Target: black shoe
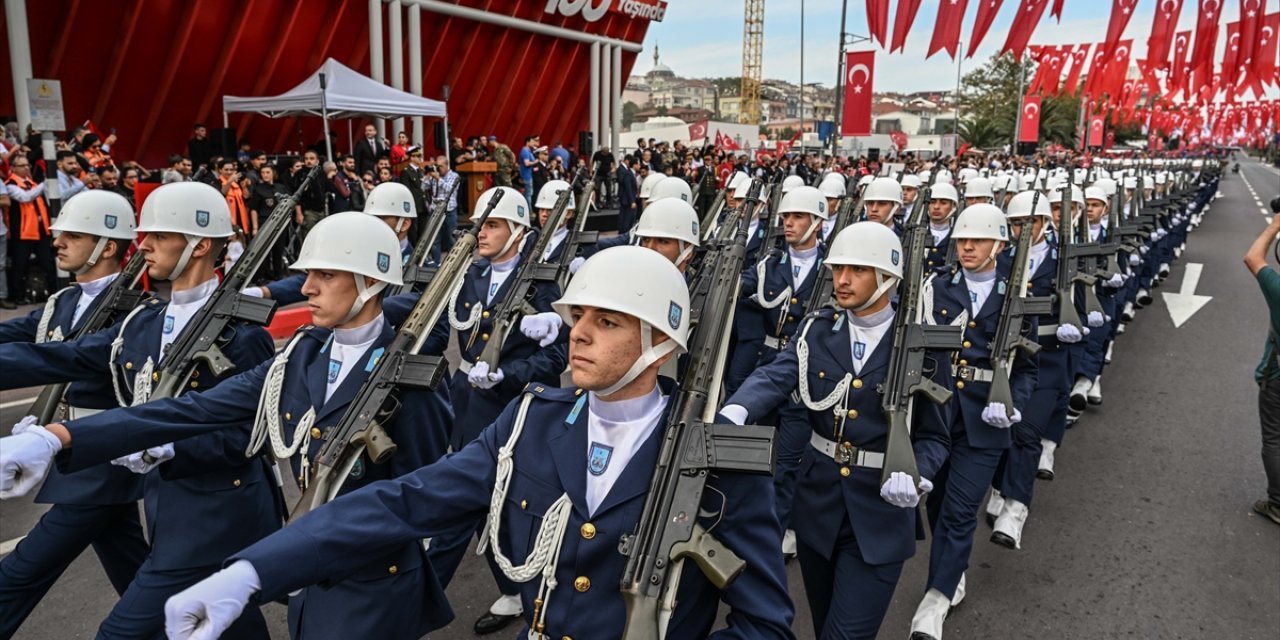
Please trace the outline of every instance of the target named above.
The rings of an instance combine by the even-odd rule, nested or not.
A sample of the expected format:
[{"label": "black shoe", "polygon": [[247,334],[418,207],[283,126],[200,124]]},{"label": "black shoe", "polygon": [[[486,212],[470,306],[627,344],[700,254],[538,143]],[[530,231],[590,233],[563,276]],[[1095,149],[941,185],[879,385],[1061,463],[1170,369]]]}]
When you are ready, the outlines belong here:
[{"label": "black shoe", "polygon": [[1000,532],[993,532],[990,541],[996,544],[1009,549],[1016,549],[1017,547],[1016,542],[1009,536]]},{"label": "black shoe", "polygon": [[1051,481],[1054,480],[1054,473],[1052,470],[1044,469],[1038,469],[1036,475],[1036,477],[1041,480]]},{"label": "black shoe", "polygon": [[12,301],[8,299],[0,299],[0,309],[13,310],[17,308],[17,305]]},{"label": "black shoe", "polygon": [[922,632],[913,632],[911,635],[910,640],[937,640],[932,636]]},{"label": "black shoe", "polygon": [[994,528],[996,520],[996,516],[994,516],[988,512],[984,514],[988,527]]},{"label": "black shoe", "polygon": [[475,622],[473,629],[474,633],[478,635],[487,635],[500,631],[508,626],[513,622],[521,618],[521,614],[507,615],[500,615],[489,612],[487,612]]},{"label": "black shoe", "polygon": [[1280,507],[1266,499],[1255,501],[1252,509],[1257,513],[1267,518],[1276,524],[1280,526]]}]

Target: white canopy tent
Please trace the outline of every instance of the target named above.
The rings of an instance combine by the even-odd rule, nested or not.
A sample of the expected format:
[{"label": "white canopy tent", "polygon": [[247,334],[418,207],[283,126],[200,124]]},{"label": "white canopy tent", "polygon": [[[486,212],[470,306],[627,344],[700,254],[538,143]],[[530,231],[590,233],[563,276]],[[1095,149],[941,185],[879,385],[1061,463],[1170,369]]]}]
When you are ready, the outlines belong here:
[{"label": "white canopy tent", "polygon": [[362,117],[386,118],[416,116],[424,116],[445,118],[447,128],[446,103],[421,97],[387,86],[344,65],[330,57],[318,70],[294,88],[277,96],[255,97],[223,96],[224,126],[227,126],[227,114],[233,112],[253,112],[272,118],[309,115],[322,117],[327,156],[333,158],[329,137],[329,120]]}]

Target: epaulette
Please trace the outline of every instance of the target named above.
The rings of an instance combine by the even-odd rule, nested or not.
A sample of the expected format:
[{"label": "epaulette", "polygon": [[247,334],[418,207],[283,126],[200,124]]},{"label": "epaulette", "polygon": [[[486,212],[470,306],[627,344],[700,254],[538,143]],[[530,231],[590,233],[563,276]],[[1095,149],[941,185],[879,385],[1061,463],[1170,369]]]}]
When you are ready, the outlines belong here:
[{"label": "epaulette", "polygon": [[540,383],[528,383],[523,390],[524,393],[529,393],[542,400],[546,400],[560,402],[575,402],[579,396],[583,395],[584,391],[579,388],[567,388],[555,387]]},{"label": "epaulette", "polygon": [[834,320],[837,314],[837,310],[830,307],[824,307],[808,313],[804,316],[803,320],[816,320],[821,319],[830,321]]},{"label": "epaulette", "polygon": [[295,333],[302,333],[321,341],[327,340],[331,334],[331,331],[309,323],[301,326],[297,329]]},{"label": "epaulette", "polygon": [[163,302],[160,298],[152,297],[146,301],[146,304],[153,306],[161,304]]}]

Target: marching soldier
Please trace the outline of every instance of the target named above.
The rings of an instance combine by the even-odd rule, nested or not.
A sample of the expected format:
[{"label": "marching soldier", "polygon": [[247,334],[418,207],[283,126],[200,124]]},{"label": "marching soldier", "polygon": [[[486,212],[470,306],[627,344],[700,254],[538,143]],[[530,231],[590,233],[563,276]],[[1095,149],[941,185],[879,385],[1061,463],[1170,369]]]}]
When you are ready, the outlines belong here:
[{"label": "marching soldier", "polygon": [[923,259],[928,270],[934,270],[945,266],[951,243],[952,219],[958,207],[959,198],[955,188],[949,184],[942,183],[932,185],[927,209],[931,245],[927,247]]},{"label": "marching soldier", "polygon": [[991,204],[995,198],[992,180],[981,177],[975,177],[966,183],[964,191],[965,206],[969,206],[975,204]]},{"label": "marching soldier", "polygon": [[[64,571],[91,544],[115,592],[123,595],[148,553],[136,503],[142,496],[142,477],[119,466],[101,464],[75,474],[65,474],[55,468],[49,474],[34,502],[51,505],[32,529],[0,563],[0,638],[11,637]],[[106,190],[88,190],[68,202],[52,225],[58,268],[74,274],[76,283],[52,295],[43,307],[23,317],[0,323],[0,342],[44,343],[76,337],[101,301],[101,294],[118,278],[125,252],[136,236],[134,209],[124,197]],[[66,389],[66,413],[70,419],[84,417],[116,406],[114,391],[108,378],[75,382]],[[23,421],[34,423],[34,416]]]},{"label": "marching soldier", "polygon": [[[963,349],[955,357],[955,416],[950,428],[951,454],[933,481],[935,487],[928,497],[928,510],[933,531],[927,592],[917,608],[911,625],[915,640],[940,640],[947,611],[964,597],[964,575],[973,544],[977,513],[1000,458],[1010,443],[1009,427],[1021,421],[1036,380],[1034,360],[1020,353],[1011,368],[1010,377],[1014,407],[987,401],[993,374],[991,348],[1000,321],[1004,295],[1015,295],[997,273],[997,259],[1010,239],[1004,213],[994,206],[978,204],[968,208],[959,216],[952,234],[957,246],[958,268],[933,280],[933,319],[939,324],[957,324],[965,327]],[[1036,331],[1034,321],[1024,321],[1023,334]]]},{"label": "marching soldier", "polygon": [[[315,324],[303,326],[273,362],[238,375],[209,390],[104,413],[89,419],[49,425],[45,429],[58,435],[64,453],[58,462],[72,471],[135,450],[226,428],[253,424],[253,434],[241,456],[254,457],[268,440],[273,456],[289,462],[291,474],[303,488],[310,481],[310,466],[395,333],[382,314],[380,291],[389,284],[400,284],[400,274],[391,258],[399,248],[394,233],[359,212],[345,212],[326,217],[307,235],[298,260],[290,268],[307,271],[306,291]],[[310,586],[289,598],[290,637],[419,637],[448,623],[453,617],[419,540],[389,547],[357,570],[326,586]],[[445,387],[437,391],[404,391],[395,420],[383,424],[398,448],[386,464],[375,464],[367,454],[361,456],[340,487],[341,495],[375,482],[409,473],[445,455],[452,414]],[[190,631],[170,623],[169,634]],[[335,246],[350,246],[352,251],[332,251]]]},{"label": "marching soldier", "polygon": [[900,219],[904,220],[910,217],[922,184],[920,176],[913,174],[906,174],[902,176],[901,183],[902,196],[903,204],[898,213]]},{"label": "marching soldier", "polygon": [[902,208],[903,200],[903,194],[901,185],[891,178],[874,178],[866,187],[863,196],[866,219],[871,221],[878,222],[893,229],[897,235],[901,235],[900,226],[897,222],[897,212]]},{"label": "marching soldier", "polygon": [[[663,436],[667,400],[675,386],[656,374],[662,363],[685,348],[688,325],[688,292],[678,271],[652,251],[619,246],[589,258],[555,306],[571,329],[573,390],[530,384],[476,440],[453,455],[398,479],[374,484],[329,503],[273,536],[232,556],[225,570],[172,599],[166,608],[174,639],[190,638],[187,628],[215,637],[249,604],[279,597],[295,589],[340,577],[370,561],[377,551],[446,532],[462,522],[487,522],[485,539],[506,574],[519,581],[525,627],[520,637],[619,638],[627,615],[617,589],[626,558],[617,551],[620,537],[633,531],[639,518]],[[718,593],[697,570],[685,570],[666,637],[791,638],[792,611],[779,549],[781,534],[774,518],[767,477],[724,472],[709,478],[704,509],[716,516],[698,519],[746,563],[744,572]],[[728,605],[727,629],[711,635],[719,601]]]},{"label": "marching soldier", "polygon": [[[114,462],[144,476],[144,502],[152,549],[128,588],[99,629],[99,637],[152,638],[162,632],[164,600],[216,571],[227,556],[279,528],[281,515],[268,464],[260,458],[246,460],[243,454],[249,435],[246,430],[217,433],[160,445],[117,458]],[[147,234],[140,244],[151,278],[170,281],[171,301],[152,299],[135,310],[113,328],[65,342],[0,345],[0,359],[9,364],[0,371],[0,388],[8,389],[61,382],[112,380],[119,405],[143,404],[148,398],[152,374],[167,349],[218,286],[215,261],[232,232],[229,208],[221,194],[206,184],[187,182],[161,186],[145,202],[137,230]],[[61,446],[57,436],[35,424],[6,442],[5,454],[21,461],[33,456],[46,460],[35,472],[22,474],[16,481],[7,466],[0,480],[5,497],[25,494],[42,478],[48,457]],[[236,324],[221,347],[236,372],[248,371],[273,356],[273,341],[263,328]],[[255,608],[229,631],[236,638],[269,638],[264,620]],[[189,388],[197,390],[217,385],[221,380],[204,364],[193,375]]]},{"label": "marching soldier", "polygon": [[538,216],[538,223],[542,233],[551,233],[552,237],[543,255],[537,258],[543,262],[555,262],[559,261],[565,241],[569,234],[569,224],[576,213],[576,208],[574,194],[570,193],[566,207],[566,212],[559,226],[553,230],[546,229],[547,221],[555,206],[561,191],[573,189],[570,183],[563,180],[549,180],[539,191],[535,199],[534,207]]},{"label": "marching soldier", "polygon": [[[920,487],[913,486],[910,475],[895,472],[885,484],[880,482],[888,429],[879,388],[885,381],[893,343],[894,307],[890,305],[891,292],[903,275],[902,247],[896,235],[879,223],[861,221],[837,233],[825,265],[832,270],[837,309],[825,308],[807,317],[785,349],[754,372],[721,412],[737,423],[762,422],[775,408],[791,406],[790,395],[798,392],[800,421],[779,423],[785,440],[792,429],[810,444],[804,449],[795,490],[795,521],[806,525],[797,528],[799,559],[817,638],[875,638],[906,560],[914,554],[918,502],[946,458],[951,407],[917,400],[911,433],[921,478]],[[932,354],[925,359],[934,383],[950,387],[950,372],[944,355]]]}]

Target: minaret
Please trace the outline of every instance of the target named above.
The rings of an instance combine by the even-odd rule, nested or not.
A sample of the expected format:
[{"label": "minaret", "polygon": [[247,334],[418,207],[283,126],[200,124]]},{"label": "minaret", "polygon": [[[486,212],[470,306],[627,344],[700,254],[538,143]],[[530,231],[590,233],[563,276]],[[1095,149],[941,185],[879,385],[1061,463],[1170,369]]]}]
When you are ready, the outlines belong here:
[{"label": "minaret", "polygon": [[657,42],[655,42],[655,45],[653,59],[654,60],[653,67],[656,70],[659,64],[659,46]]}]

